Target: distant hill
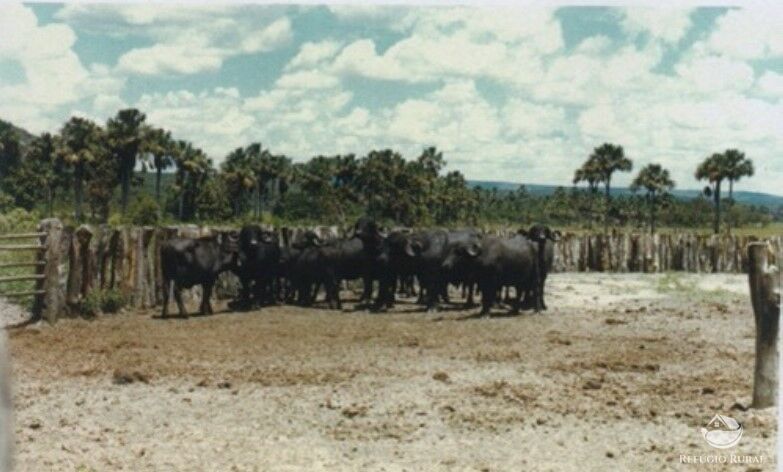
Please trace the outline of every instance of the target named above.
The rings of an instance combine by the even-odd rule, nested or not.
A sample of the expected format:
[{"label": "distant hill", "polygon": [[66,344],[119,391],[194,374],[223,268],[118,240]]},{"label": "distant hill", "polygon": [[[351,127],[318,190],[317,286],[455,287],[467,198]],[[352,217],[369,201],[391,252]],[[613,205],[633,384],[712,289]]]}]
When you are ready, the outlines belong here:
[{"label": "distant hill", "polygon": [[[765,206],[769,208],[777,208],[783,205],[783,196],[779,196],[765,193],[742,191],[734,191],[734,197],[737,202],[749,205],[761,206]],[[496,188],[500,191],[512,191],[517,189],[521,184],[517,183],[498,181],[490,181],[468,180],[468,185],[472,187],[476,186],[488,189]],[[559,186],[552,185],[525,184],[526,189],[531,195],[540,196],[552,195]],[[676,189],[671,192],[676,198],[685,199],[690,199],[698,197],[701,193],[701,190],[687,189]],[[625,187],[611,188],[611,195],[625,195],[632,194],[629,188]],[[565,188],[570,188],[570,185],[566,185]]]}]

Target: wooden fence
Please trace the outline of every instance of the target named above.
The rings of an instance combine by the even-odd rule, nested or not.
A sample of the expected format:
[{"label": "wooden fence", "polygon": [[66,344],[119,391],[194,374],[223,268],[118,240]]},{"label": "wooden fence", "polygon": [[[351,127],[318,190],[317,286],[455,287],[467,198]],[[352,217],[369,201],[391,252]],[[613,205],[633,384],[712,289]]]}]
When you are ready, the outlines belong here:
[{"label": "wooden fence", "polygon": [[[176,227],[118,227],[87,225],[63,228],[58,220],[44,220],[38,233],[17,235],[31,238],[38,237],[40,242],[24,249],[39,251],[40,257],[29,264],[37,270],[30,278],[36,282],[34,311],[52,321],[60,314],[78,314],[82,304],[90,293],[97,290],[118,290],[133,308],[147,308],[159,306],[162,294],[159,249],[163,242],[174,236],[196,237],[231,230],[227,228],[210,228],[191,225]],[[748,256],[745,247],[758,238],[742,236],[704,236],[688,234],[655,235],[617,232],[609,235],[588,235],[566,234],[555,245],[555,271],[653,272],[674,271],[703,272],[747,272]],[[217,297],[232,297],[237,291],[237,280],[232,274],[224,274],[215,289]],[[335,226],[312,228],[326,239],[343,236],[346,232]],[[281,244],[290,244],[304,228],[280,228]],[[769,243],[776,252],[781,246],[781,237],[769,239]],[[509,235],[513,230],[493,232],[498,235]],[[189,296],[199,296],[197,287]]]},{"label": "wooden fence", "polygon": [[766,408],[777,404],[779,380],[779,360],[780,354],[778,348],[781,292],[781,271],[779,265],[783,257],[780,246],[776,248],[765,242],[754,242],[748,246],[749,268],[749,285],[756,329],[754,385],[752,406],[756,408]]},{"label": "wooden fence", "polygon": [[[0,263],[0,270],[16,269],[15,274],[0,276],[0,285],[34,283],[34,287],[20,290],[0,290],[0,297],[15,299],[33,297],[32,310],[33,320],[44,318],[53,323],[63,308],[60,278],[60,258],[63,226],[58,219],[48,219],[42,221],[37,232],[0,234],[0,251],[7,253],[33,253],[28,257],[12,257],[2,259],[9,261]],[[28,273],[19,273],[19,269],[32,268]]]}]

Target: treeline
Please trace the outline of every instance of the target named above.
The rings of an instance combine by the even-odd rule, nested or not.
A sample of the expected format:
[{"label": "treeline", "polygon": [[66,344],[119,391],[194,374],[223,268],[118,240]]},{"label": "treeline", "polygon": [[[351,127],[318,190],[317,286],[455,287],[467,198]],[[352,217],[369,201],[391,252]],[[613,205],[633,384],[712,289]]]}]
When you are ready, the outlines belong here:
[{"label": "treeline", "polygon": [[[732,195],[734,181],[753,174],[752,164],[740,151],[732,150],[710,156],[698,168],[695,176],[710,183],[703,196],[688,201],[675,199],[668,193],[674,186],[667,170],[654,163],[640,170],[633,183],[634,195],[612,197],[610,190],[613,174],[632,170],[633,165],[620,146],[607,143],[595,149],[574,175],[573,187],[559,189],[551,196],[533,196],[522,186],[512,192],[470,187],[460,171],[448,169],[443,154],[433,147],[425,148],[417,158],[407,159],[393,150],[374,150],[365,155],[318,156],[298,163],[255,142],[230,152],[219,166],[193,143],[175,138],[170,132],[152,125],[138,109],[121,110],[103,125],[78,117],[70,118],[56,134],[44,133],[26,140],[8,123],[0,121],[0,213],[17,207],[80,222],[126,222],[151,225],[166,219],[189,222],[263,221],[293,223],[346,223],[365,213],[388,223],[410,226],[437,225],[528,224],[535,221],[553,225],[590,228],[623,226],[655,229],[656,225],[679,227],[704,227],[712,222],[716,232],[727,223],[732,226],[767,223],[776,217],[768,208],[733,204]],[[728,183],[728,198],[721,195],[721,185]],[[575,186],[586,182],[586,189]]]}]

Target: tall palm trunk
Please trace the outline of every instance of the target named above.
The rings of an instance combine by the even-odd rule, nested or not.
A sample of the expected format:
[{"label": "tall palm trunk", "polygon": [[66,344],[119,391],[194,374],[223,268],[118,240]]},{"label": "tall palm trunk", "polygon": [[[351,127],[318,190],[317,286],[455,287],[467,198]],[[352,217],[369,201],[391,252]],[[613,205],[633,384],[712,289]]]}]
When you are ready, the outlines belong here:
[{"label": "tall palm trunk", "polygon": [[47,215],[50,219],[53,215],[53,208],[54,194],[55,192],[53,187],[48,185],[47,190]]},{"label": "tall palm trunk", "polygon": [[156,182],[155,187],[156,197],[156,201],[160,207],[161,193],[161,186],[162,170],[162,166],[160,162],[156,162]]},{"label": "tall palm trunk", "polygon": [[721,190],[721,180],[718,180],[715,185],[714,198],[715,209],[714,228],[714,233],[718,234],[720,230],[721,204],[720,192]]},{"label": "tall palm trunk", "polygon": [[259,180],[256,183],[256,196],[255,213],[255,217],[257,218],[261,218],[261,179],[257,179]]},{"label": "tall palm trunk", "polygon": [[[733,179],[729,178],[729,210],[733,209],[734,205],[733,196]],[[730,211],[730,213],[727,217],[727,230],[730,235],[731,229],[732,217],[732,213]]]},{"label": "tall palm trunk", "polygon": [[606,205],[604,223],[604,233],[608,233],[609,224],[610,206],[610,177],[607,177],[605,184],[605,199]]},{"label": "tall palm trunk", "polygon": [[655,234],[656,226],[656,212],[655,214],[656,206],[656,196],[654,190],[650,195],[650,214],[651,222],[650,220],[651,235]]},{"label": "tall palm trunk", "polygon": [[183,222],[184,212],[185,185],[185,178],[184,173],[180,173],[178,180],[179,180],[179,186],[180,188],[178,206],[178,219]]},{"label": "tall palm trunk", "polygon": [[121,167],[122,165],[121,176],[121,211],[123,215],[125,214],[127,209],[130,190],[130,183],[133,166],[128,164],[130,163],[126,160],[122,160]]},{"label": "tall palm trunk", "polygon": [[83,187],[84,167],[84,163],[78,163],[74,170],[74,192],[75,214],[75,218],[77,222],[82,222]]}]

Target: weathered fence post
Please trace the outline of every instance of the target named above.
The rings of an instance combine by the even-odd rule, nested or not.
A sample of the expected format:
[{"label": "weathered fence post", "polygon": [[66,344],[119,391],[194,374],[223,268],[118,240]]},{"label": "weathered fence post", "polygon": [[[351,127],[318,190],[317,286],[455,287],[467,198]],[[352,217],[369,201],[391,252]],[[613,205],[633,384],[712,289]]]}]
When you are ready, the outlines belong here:
[{"label": "weathered fence post", "polygon": [[780,271],[776,265],[770,264],[771,248],[765,241],[748,244],[750,294],[753,308],[756,328],[756,358],[754,376],[754,386],[752,407],[757,408],[765,408],[775,405],[777,397],[779,354],[777,346],[779,328],[780,306]]},{"label": "weathered fence post", "polygon": [[65,295],[61,280],[60,267],[63,249],[61,242],[63,233],[63,225],[59,219],[50,218],[40,221],[39,231],[47,234],[41,237],[41,244],[46,246],[40,257],[43,264],[38,266],[37,273],[44,276],[38,282],[37,290],[41,290],[45,293],[37,295],[33,307],[33,319],[44,319],[50,323],[55,323],[65,307]]}]

